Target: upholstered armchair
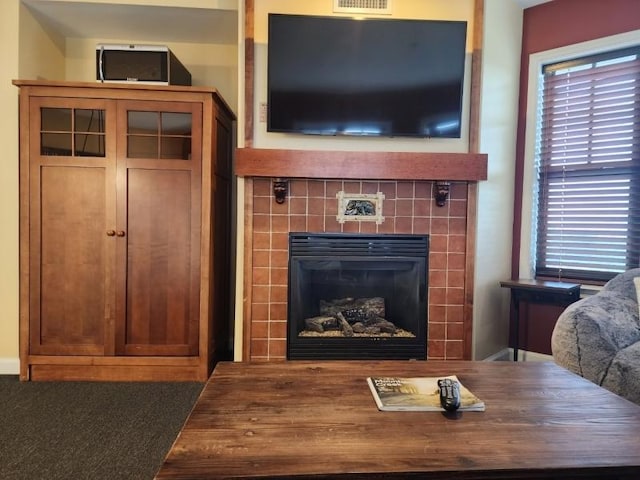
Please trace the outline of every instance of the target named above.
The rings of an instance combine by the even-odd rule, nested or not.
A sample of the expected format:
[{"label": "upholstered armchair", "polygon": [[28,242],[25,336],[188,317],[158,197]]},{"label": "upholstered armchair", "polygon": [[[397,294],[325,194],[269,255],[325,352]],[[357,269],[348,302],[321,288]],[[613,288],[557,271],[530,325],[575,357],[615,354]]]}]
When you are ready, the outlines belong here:
[{"label": "upholstered armchair", "polygon": [[[640,268],[627,271],[610,280],[598,293],[579,300],[566,308],[557,321],[552,336],[552,351],[555,362],[575,373],[633,402],[640,404],[640,326],[638,300],[638,291],[640,287]],[[639,286],[637,290],[635,277]]]}]

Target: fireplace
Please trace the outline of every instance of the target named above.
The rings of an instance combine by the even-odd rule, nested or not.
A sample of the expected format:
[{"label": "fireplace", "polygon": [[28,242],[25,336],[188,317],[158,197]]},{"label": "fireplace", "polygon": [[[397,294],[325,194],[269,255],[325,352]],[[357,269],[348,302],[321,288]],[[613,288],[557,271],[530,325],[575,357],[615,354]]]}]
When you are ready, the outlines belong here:
[{"label": "fireplace", "polygon": [[427,282],[429,237],[425,235],[393,234],[295,233],[289,233],[289,266],[287,332],[287,359],[427,359]]}]

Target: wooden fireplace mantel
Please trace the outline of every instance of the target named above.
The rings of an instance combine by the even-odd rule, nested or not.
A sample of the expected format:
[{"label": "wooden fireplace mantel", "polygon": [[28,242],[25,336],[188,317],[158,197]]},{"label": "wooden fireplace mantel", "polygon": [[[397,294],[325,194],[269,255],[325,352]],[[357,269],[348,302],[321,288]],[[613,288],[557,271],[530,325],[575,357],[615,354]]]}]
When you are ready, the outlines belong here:
[{"label": "wooden fireplace mantel", "polygon": [[235,174],[242,177],[357,179],[368,180],[436,180],[459,181],[478,181],[487,179],[487,154],[473,153],[394,152],[330,151],[271,149],[238,148],[236,152]]}]

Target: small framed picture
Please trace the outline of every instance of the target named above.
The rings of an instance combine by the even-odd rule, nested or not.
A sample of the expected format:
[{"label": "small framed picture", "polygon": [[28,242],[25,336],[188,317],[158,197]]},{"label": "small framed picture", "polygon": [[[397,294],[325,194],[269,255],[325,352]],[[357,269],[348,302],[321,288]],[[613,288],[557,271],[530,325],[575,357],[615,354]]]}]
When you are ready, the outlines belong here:
[{"label": "small framed picture", "polygon": [[374,222],[380,224],[385,220],[382,214],[383,208],[383,201],[385,197],[381,191],[374,194],[349,194],[341,191],[336,194],[338,202],[337,222],[342,223],[349,221],[363,221]]}]

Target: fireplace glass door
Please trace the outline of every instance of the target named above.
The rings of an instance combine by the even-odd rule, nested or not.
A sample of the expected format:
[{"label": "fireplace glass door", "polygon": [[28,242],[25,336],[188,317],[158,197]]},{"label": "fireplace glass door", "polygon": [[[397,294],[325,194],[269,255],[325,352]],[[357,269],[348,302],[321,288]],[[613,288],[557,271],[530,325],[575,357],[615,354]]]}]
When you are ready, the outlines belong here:
[{"label": "fireplace glass door", "polygon": [[427,317],[427,279],[428,237],[411,235],[316,234],[301,233],[290,233],[288,336],[288,359],[426,359]]}]

